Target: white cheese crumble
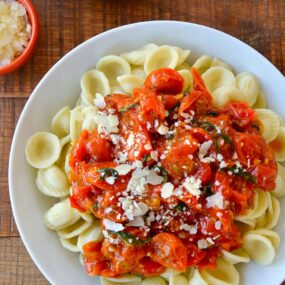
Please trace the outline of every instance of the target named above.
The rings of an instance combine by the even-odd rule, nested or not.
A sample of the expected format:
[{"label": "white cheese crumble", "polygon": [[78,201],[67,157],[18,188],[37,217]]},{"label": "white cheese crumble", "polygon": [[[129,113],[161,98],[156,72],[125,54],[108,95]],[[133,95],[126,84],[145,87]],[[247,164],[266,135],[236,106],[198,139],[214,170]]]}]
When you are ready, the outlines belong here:
[{"label": "white cheese crumble", "polygon": [[209,247],[209,243],[208,242],[206,239],[200,239],[197,243],[199,249],[205,249]]},{"label": "white cheese crumble", "polygon": [[164,135],[166,135],[168,133],[169,129],[168,127],[164,125],[160,125],[157,130],[159,134]]},{"label": "white cheese crumble", "polygon": [[200,198],[199,197],[201,193],[200,189],[201,187],[201,180],[199,179],[197,179],[193,176],[191,176],[186,178],[182,185],[187,191],[198,198]]},{"label": "white cheese crumble", "polygon": [[213,142],[211,141],[207,141],[203,143],[202,143],[199,150],[199,157],[204,157],[208,152],[208,151],[210,148]]},{"label": "white cheese crumble", "polygon": [[206,198],[207,202],[206,207],[209,208],[218,207],[216,208],[223,209],[224,207],[224,200],[223,195],[219,192],[216,193]]},{"label": "white cheese crumble", "polygon": [[118,232],[124,229],[124,226],[122,224],[118,223],[112,221],[107,219],[103,219],[103,223],[106,229],[111,231]]},{"label": "white cheese crumble", "polygon": [[32,29],[29,23],[25,7],[17,1],[0,1],[0,39],[0,67],[10,63],[18,56],[22,53],[28,44],[31,36]]},{"label": "white cheese crumble", "polygon": [[114,133],[118,133],[119,129],[118,130],[119,121],[117,116],[109,114],[107,115],[103,112],[99,112],[95,115],[94,119],[98,126],[98,132],[101,133],[107,134]]},{"label": "white cheese crumble", "polygon": [[106,107],[106,103],[103,96],[99,93],[96,93],[94,100],[94,105],[101,109],[104,109]]},{"label": "white cheese crumble", "polygon": [[122,164],[120,165],[115,167],[115,169],[118,173],[120,175],[124,175],[128,174],[132,169],[132,166],[128,164]]},{"label": "white cheese crumble", "polygon": [[191,234],[196,234],[198,230],[197,225],[193,225],[183,224],[180,226],[180,230],[184,230],[190,233]]},{"label": "white cheese crumble", "polygon": [[164,184],[161,190],[161,197],[165,199],[169,198],[173,193],[174,187],[174,185],[170,182],[168,182]]},{"label": "white cheese crumble", "polygon": [[106,183],[111,184],[109,185],[113,185],[115,183],[116,177],[110,176],[108,177],[107,177],[104,179]]},{"label": "white cheese crumble", "polygon": [[127,222],[127,226],[137,227],[141,227],[145,225],[143,218],[140,216],[138,216],[134,218],[134,220],[128,223]]}]

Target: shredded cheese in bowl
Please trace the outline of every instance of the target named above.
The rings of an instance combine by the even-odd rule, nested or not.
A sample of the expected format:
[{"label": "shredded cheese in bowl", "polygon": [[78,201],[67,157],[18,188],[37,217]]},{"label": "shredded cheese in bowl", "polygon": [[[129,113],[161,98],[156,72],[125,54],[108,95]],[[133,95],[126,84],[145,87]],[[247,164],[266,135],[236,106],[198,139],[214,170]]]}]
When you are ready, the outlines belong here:
[{"label": "shredded cheese in bowl", "polygon": [[0,67],[10,63],[23,52],[27,45],[30,39],[32,30],[29,21],[25,7],[17,1],[0,1]]}]

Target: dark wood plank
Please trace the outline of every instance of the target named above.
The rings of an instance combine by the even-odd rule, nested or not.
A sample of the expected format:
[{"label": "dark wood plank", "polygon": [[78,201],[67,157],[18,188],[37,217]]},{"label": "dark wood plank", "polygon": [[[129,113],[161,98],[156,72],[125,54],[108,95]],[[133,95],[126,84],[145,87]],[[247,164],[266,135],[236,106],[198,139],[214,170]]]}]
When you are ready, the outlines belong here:
[{"label": "dark wood plank", "polygon": [[168,19],[199,23],[219,29],[239,38],[248,43],[270,59],[283,72],[285,71],[284,62],[285,32],[284,1],[269,0],[257,1],[184,0],[175,1],[169,0],[151,0],[139,1],[127,0],[123,1],[113,0],[106,0],[96,1],[90,0],[78,1],[51,0],[47,1],[34,1],[40,17],[41,29],[38,47],[31,61],[24,67],[14,73],[0,78],[0,96],[7,97],[27,97],[41,78],[55,62],[74,47],[83,41],[105,30],[129,23],[148,20]]},{"label": "dark wood plank", "polygon": [[31,259],[24,247],[20,238],[17,237],[5,238],[0,238],[0,247],[1,251],[0,266],[0,285],[5,285],[9,284],[14,285],[47,285],[49,284],[39,271]]},{"label": "dark wood plank", "polygon": [[0,168],[0,230],[0,237],[15,236],[19,236],[18,232],[12,217],[12,213],[10,205],[9,195],[8,188],[8,162],[9,158],[10,146],[16,123],[18,119],[22,109],[27,99],[25,98],[19,98],[15,100],[11,98],[0,98],[0,155],[1,159]]}]

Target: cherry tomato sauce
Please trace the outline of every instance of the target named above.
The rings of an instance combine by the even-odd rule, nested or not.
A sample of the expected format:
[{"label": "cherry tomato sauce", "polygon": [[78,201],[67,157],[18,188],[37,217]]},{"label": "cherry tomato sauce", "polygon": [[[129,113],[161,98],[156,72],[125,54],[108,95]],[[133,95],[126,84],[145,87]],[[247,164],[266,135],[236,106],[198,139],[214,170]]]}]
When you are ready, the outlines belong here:
[{"label": "cherry tomato sauce", "polygon": [[[97,129],[90,131],[84,130],[72,148],[69,161],[70,169],[69,178],[72,184],[71,206],[80,211],[88,211],[100,220],[105,237],[102,242],[90,242],[84,246],[86,272],[91,275],[118,276],[129,272],[146,276],[159,275],[168,267],[184,272],[189,265],[199,268],[213,268],[222,249],[229,251],[239,248],[241,244],[241,233],[233,219],[234,215],[243,214],[253,205],[255,189],[259,188],[265,191],[274,190],[277,170],[274,154],[261,135],[255,112],[246,102],[231,102],[223,108],[215,108],[212,97],[195,68],[191,70],[194,80],[194,89],[183,94],[183,78],[175,70],[164,68],[152,72],[146,79],[142,88],[134,90],[133,96],[115,94],[105,97],[106,105],[105,110],[112,110],[119,120],[118,131],[114,134],[99,133]],[[121,164],[133,165],[137,163],[150,169],[156,169],[165,179],[160,185],[145,184],[144,194],[133,198],[138,203],[143,202],[149,208],[143,217],[145,224],[139,227],[127,225],[129,221],[120,202],[129,183],[135,167],[125,174],[120,174],[114,169]],[[107,219],[124,227],[120,232],[107,231],[102,219]],[[173,186],[177,193],[166,197],[161,193],[165,183]],[[185,186],[187,181],[198,183],[200,188],[195,192]]]}]

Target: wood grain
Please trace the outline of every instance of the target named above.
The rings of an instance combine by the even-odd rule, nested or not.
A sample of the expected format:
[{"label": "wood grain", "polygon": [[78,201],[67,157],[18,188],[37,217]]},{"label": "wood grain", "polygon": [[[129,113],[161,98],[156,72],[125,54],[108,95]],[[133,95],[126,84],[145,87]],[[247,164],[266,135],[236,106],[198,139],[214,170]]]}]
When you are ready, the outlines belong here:
[{"label": "wood grain", "polygon": [[198,23],[216,28],[232,35],[244,41],[259,51],[277,66],[281,72],[285,73],[285,1],[279,0],[238,0],[234,1],[218,0],[146,0],[142,1],[126,0],[86,0],[82,1],[72,0],[67,1],[61,0],[33,0],[40,17],[40,37],[37,49],[33,57],[27,65],[12,74],[0,77],[0,155],[1,159],[0,170],[0,285],[13,284],[29,285],[48,284],[32,262],[22,244],[11,213],[8,191],[8,160],[11,140],[18,117],[27,99],[36,85],[42,77],[60,58],[77,45],[85,40],[106,30],[129,23],[152,20],[177,20]]}]

